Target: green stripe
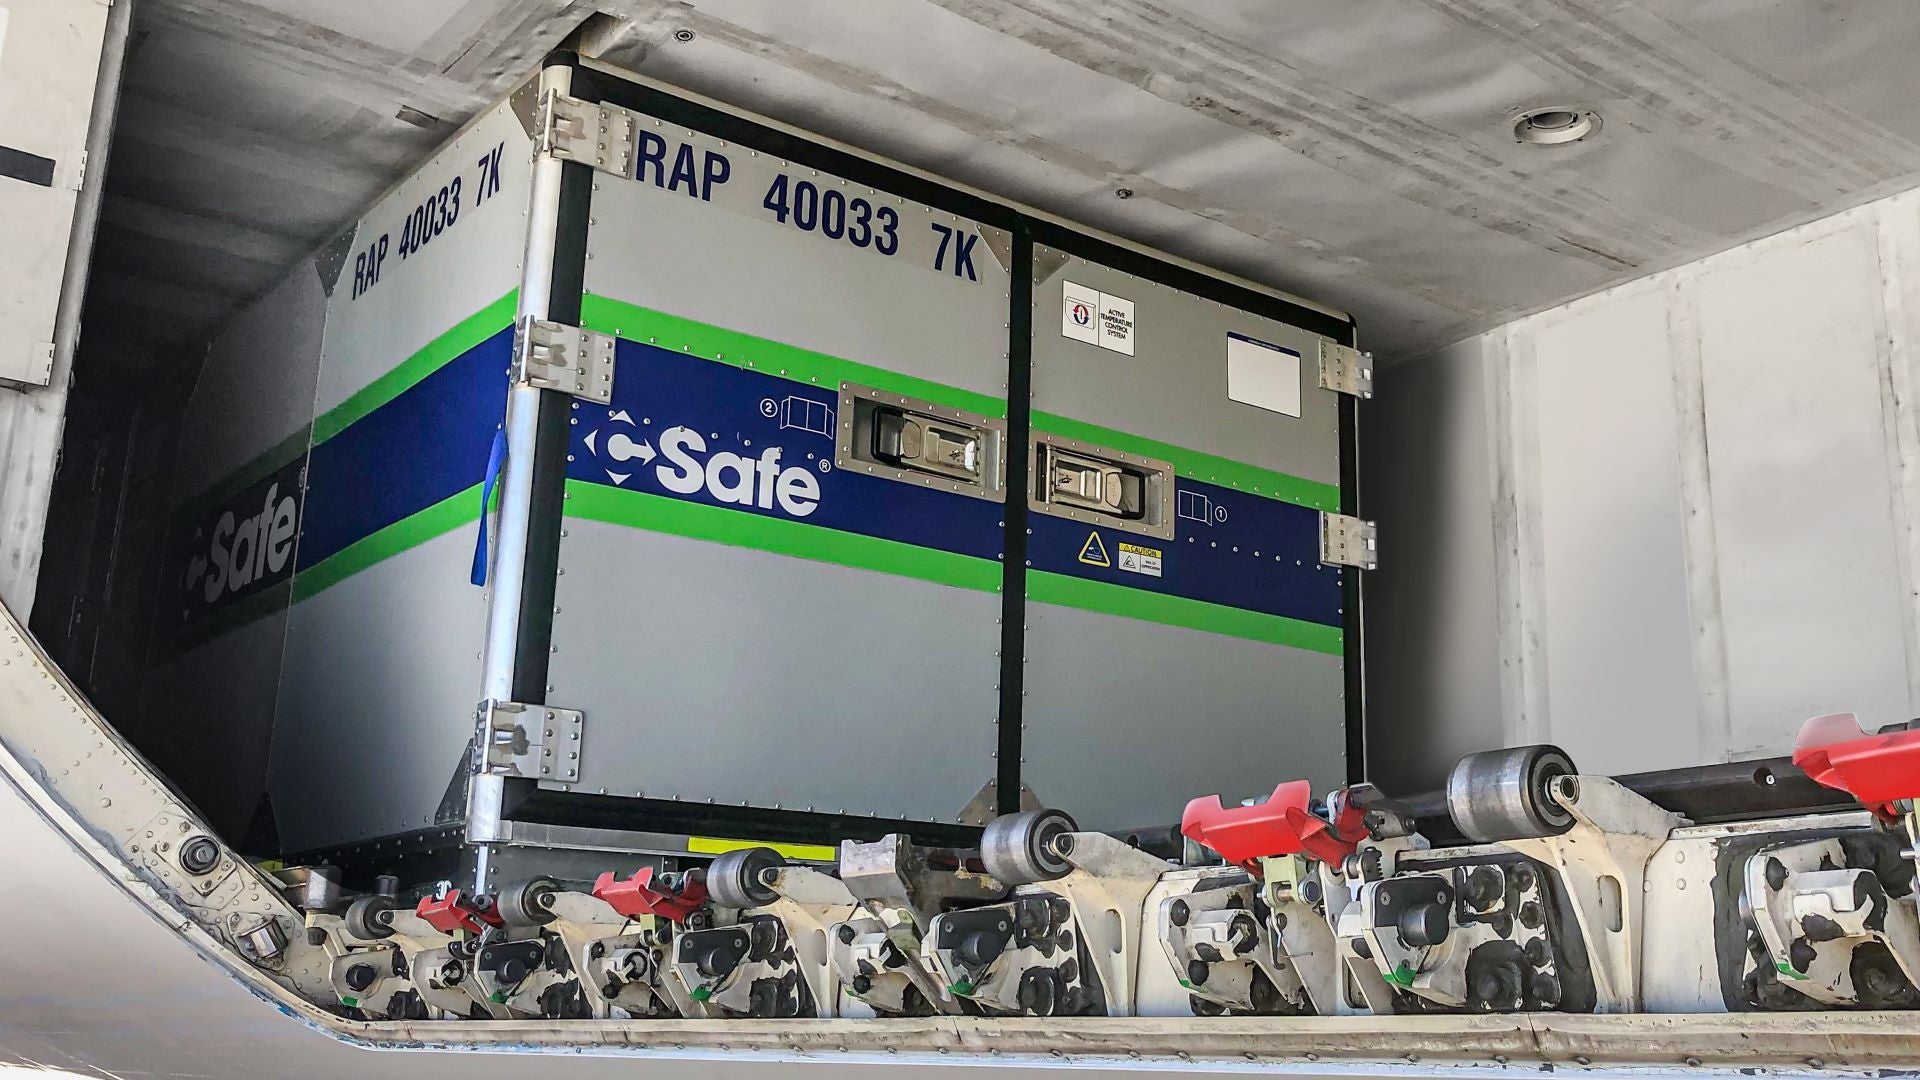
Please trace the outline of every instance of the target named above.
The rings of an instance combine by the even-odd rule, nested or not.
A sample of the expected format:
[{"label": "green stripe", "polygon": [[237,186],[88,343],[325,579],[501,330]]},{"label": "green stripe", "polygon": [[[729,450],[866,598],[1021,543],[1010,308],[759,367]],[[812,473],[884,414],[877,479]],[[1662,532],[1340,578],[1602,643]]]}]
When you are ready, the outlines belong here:
[{"label": "green stripe", "polygon": [[1337,486],[1309,480],[1046,412],[1034,411],[1031,425],[1039,432],[1171,462],[1178,477],[1189,478],[1249,492],[1314,509],[1336,511],[1340,508],[1340,491]]},{"label": "green stripe", "polygon": [[1026,591],[1028,600],[1154,622],[1334,655],[1343,655],[1343,632],[1341,628],[1049,572],[1029,571]]},{"label": "green stripe", "polygon": [[339,582],[380,562],[461,527],[478,521],[480,484],[476,484],[362,538],[300,573],[294,580],[293,597],[296,603],[311,597]]},{"label": "green stripe", "polygon": [[183,626],[164,642],[155,661],[162,662],[173,659],[214,638],[268,616],[283,613],[288,606],[289,582],[281,581]]},{"label": "green stripe", "polygon": [[449,362],[514,322],[519,297],[516,288],[440,335],[398,365],[317,418],[314,424],[312,441],[316,445],[326,441],[395,398]]},{"label": "green stripe", "polygon": [[275,445],[234,470],[201,492],[184,500],[170,512],[176,522],[183,518],[195,521],[205,513],[225,504],[254,484],[306,454],[309,446],[309,428],[302,426]]},{"label": "green stripe", "polygon": [[889,573],[979,591],[998,591],[1002,576],[1001,563],[879,538],[662,496],[568,479],[566,486],[568,516],[761,550],[802,558]]},{"label": "green stripe", "polygon": [[836,389],[841,382],[850,382],[990,417],[1005,418],[1008,407],[1003,399],[907,375],[638,306],[603,296],[587,293],[582,302],[582,326],[628,340],[669,348],[742,368]]}]

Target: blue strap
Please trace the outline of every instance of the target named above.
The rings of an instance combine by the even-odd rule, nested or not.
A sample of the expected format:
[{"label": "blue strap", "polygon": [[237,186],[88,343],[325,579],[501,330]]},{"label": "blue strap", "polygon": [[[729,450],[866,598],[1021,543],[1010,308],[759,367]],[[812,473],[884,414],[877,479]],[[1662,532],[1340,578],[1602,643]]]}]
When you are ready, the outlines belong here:
[{"label": "blue strap", "polygon": [[496,429],[490,449],[482,490],[478,535],[472,564],[471,577],[472,584],[483,587],[487,583],[489,555],[488,532],[488,518],[496,483],[501,473],[507,448],[505,432],[503,427]]}]

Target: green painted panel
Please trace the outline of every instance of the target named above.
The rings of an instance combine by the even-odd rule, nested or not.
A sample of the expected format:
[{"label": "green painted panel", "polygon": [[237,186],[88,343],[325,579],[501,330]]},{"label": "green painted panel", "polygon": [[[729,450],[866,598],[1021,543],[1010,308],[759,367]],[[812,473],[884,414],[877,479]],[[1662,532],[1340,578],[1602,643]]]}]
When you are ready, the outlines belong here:
[{"label": "green painted panel", "polygon": [[1343,633],[1340,628],[1043,571],[1029,571],[1026,596],[1030,602],[1047,603],[1336,655],[1343,654]]},{"label": "green painted panel", "polygon": [[836,387],[842,382],[850,382],[996,418],[1007,416],[1007,404],[1001,399],[970,391],[656,311],[590,293],[583,298],[582,323],[586,328],[632,341],[674,349],[743,368],[811,384]]},{"label": "green painted panel", "polygon": [[1002,564],[978,558],[652,494],[571,480],[567,481],[567,516],[769,551],[790,556],[901,575],[967,589],[992,592],[1001,588]]}]

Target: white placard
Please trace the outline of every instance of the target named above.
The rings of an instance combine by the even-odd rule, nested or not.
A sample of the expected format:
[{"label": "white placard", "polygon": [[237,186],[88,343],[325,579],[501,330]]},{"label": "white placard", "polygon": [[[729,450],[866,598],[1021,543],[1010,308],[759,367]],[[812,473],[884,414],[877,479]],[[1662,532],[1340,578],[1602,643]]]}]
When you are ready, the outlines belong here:
[{"label": "white placard", "polygon": [[1062,334],[1066,337],[1130,356],[1135,355],[1134,302],[1126,298],[1098,291],[1066,280],[1063,285]]},{"label": "white placard", "polygon": [[1101,306],[1101,293],[1069,281],[1063,283],[1062,336],[1090,344],[1099,344],[1100,333],[1098,323]]},{"label": "white placard", "polygon": [[1292,350],[1230,332],[1227,338],[1228,395],[1231,400],[1297,418],[1301,416],[1300,354]]}]

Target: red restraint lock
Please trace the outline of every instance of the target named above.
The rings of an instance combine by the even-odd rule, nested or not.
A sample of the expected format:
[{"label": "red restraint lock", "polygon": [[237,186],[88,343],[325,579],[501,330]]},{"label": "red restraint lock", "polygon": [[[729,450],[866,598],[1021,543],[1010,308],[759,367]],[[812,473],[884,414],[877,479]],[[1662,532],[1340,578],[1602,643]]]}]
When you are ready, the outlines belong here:
[{"label": "red restraint lock", "polygon": [[1311,812],[1311,783],[1303,779],[1280,784],[1264,804],[1226,808],[1217,794],[1191,800],[1183,814],[1181,828],[1184,836],[1213,850],[1229,862],[1257,871],[1259,858],[1301,853],[1336,866],[1356,850],[1358,841],[1365,836],[1364,813],[1345,799],[1336,800],[1339,807],[1334,823]]},{"label": "red restraint lock", "polygon": [[642,867],[630,879],[619,881],[611,870],[600,875],[593,889],[593,895],[613,908],[617,913],[629,918],[645,915],[664,917],[675,923],[682,923],[689,914],[699,909],[707,898],[707,888],[698,874],[685,877],[678,893],[656,888],[652,884],[655,872],[653,867]]},{"label": "red restraint lock", "polygon": [[1804,723],[1797,737],[1792,761],[1818,783],[1848,793],[1874,813],[1891,820],[1899,816],[1893,802],[1920,798],[1920,729],[1902,729],[1869,736],[1861,728],[1853,713],[1816,717]]},{"label": "red restraint lock", "polygon": [[488,925],[501,925],[501,919],[489,909],[482,910],[469,902],[464,902],[461,890],[449,890],[445,897],[437,899],[431,896],[423,897],[416,908],[416,914],[440,932],[450,935],[464,929],[476,935],[484,932]]}]

